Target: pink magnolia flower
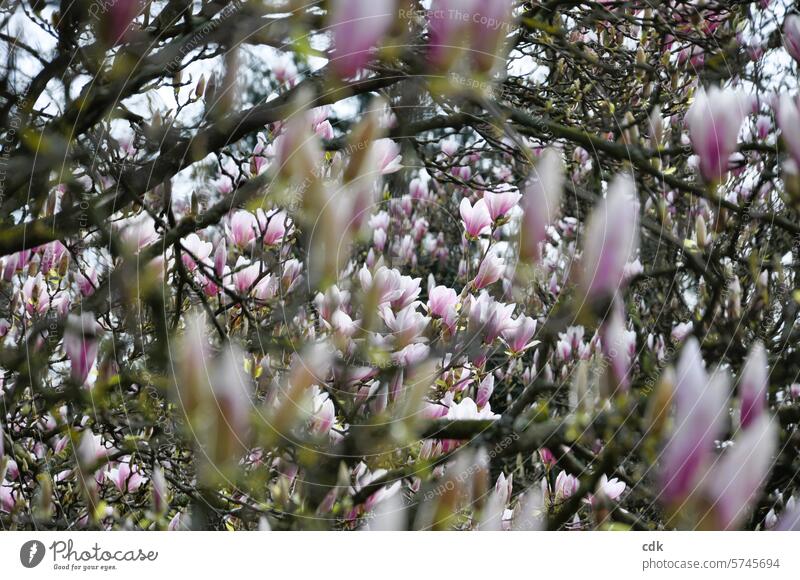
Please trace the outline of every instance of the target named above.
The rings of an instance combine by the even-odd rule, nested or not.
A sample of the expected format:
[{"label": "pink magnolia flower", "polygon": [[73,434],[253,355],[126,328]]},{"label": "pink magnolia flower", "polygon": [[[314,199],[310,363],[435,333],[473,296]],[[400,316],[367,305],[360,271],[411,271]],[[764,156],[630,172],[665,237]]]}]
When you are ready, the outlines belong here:
[{"label": "pink magnolia flower", "polygon": [[230,232],[233,243],[239,248],[243,248],[250,244],[255,239],[258,229],[258,223],[255,215],[248,211],[244,210],[237,210],[230,219]]},{"label": "pink magnolia flower", "polygon": [[797,128],[800,127],[800,111],[796,100],[786,95],[782,95],[778,104],[776,117],[778,126],[781,130],[781,137],[795,163],[800,163],[800,133]]},{"label": "pink magnolia flower", "polygon": [[402,167],[402,156],[400,153],[400,146],[389,138],[383,138],[377,140],[372,143],[372,154],[377,161],[377,165],[381,175],[391,174],[399,171]]},{"label": "pink magnolia flower", "polygon": [[460,204],[460,213],[466,232],[469,237],[475,238],[490,231],[492,219],[484,199],[478,200],[473,207],[468,198],[463,198]]},{"label": "pink magnolia flower", "polygon": [[484,378],[478,386],[478,387],[475,401],[479,409],[487,405],[494,390],[494,375],[490,373]]},{"label": "pink magnolia flower", "polygon": [[257,262],[252,264],[242,256],[238,257],[232,276],[235,290],[240,294],[247,295],[259,276],[260,270],[260,264]]},{"label": "pink magnolia flower", "polygon": [[500,218],[504,217],[517,203],[521,199],[521,194],[514,190],[509,189],[498,193],[487,191],[484,192],[483,198],[492,220],[496,221]]},{"label": "pink magnolia flower", "polygon": [[454,289],[443,286],[435,286],[429,293],[428,305],[429,311],[432,315],[442,318],[447,325],[451,326],[455,321],[456,312],[455,308],[458,301],[458,297]]},{"label": "pink magnolia flower", "polygon": [[182,241],[182,247],[187,251],[182,254],[182,261],[188,271],[194,271],[197,267],[196,261],[201,263],[207,260],[211,254],[213,247],[212,243],[201,240],[197,234],[191,233]]},{"label": "pink magnolia flower", "polygon": [[70,315],[67,320],[63,342],[64,349],[71,363],[71,375],[73,380],[82,385],[86,382],[89,372],[96,361],[98,349],[98,336],[100,329],[92,313],[86,312],[80,315]]},{"label": "pink magnolia flower", "polygon": [[562,470],[556,478],[554,489],[554,502],[558,503],[570,497],[576,493],[580,487],[580,483],[577,477],[569,474]]},{"label": "pink magnolia flower", "polygon": [[784,21],[783,34],[784,46],[789,54],[797,61],[800,62],[800,16],[793,14],[789,14]]},{"label": "pink magnolia flower", "polygon": [[535,334],[537,326],[536,320],[530,317],[521,315],[511,323],[503,330],[502,335],[511,352],[515,354],[523,352],[529,348],[538,344],[538,341],[531,341],[532,336]]},{"label": "pink magnolia flower", "polygon": [[146,480],[141,474],[136,466],[131,466],[130,457],[124,457],[120,459],[117,467],[106,470],[106,478],[111,481],[119,492],[124,493],[137,491]]},{"label": "pink magnolia flower", "polygon": [[564,176],[564,164],[560,153],[548,147],[544,152],[538,162],[524,190],[524,194],[521,205],[523,210],[523,215],[520,226],[520,258],[530,261],[538,261],[540,257],[540,246],[547,238],[547,228],[559,216]]},{"label": "pink magnolia flower", "polygon": [[724,427],[728,389],[728,376],[718,371],[710,380],[706,372],[697,340],[693,336],[685,344],[678,363],[674,388],[675,415],[674,426],[662,453],[661,486],[661,497],[668,504],[679,503],[693,492],[706,467],[713,448],[714,441],[719,437]]},{"label": "pink magnolia flower", "polygon": [[[597,493],[612,501],[616,501],[624,492],[626,488],[626,484],[617,478],[613,478],[609,480],[606,474],[603,474],[600,479],[597,486]],[[593,506],[597,501],[597,497],[594,495],[589,495],[588,502]]]},{"label": "pink magnolia flower", "polygon": [[721,529],[727,530],[736,529],[749,514],[761,488],[773,464],[778,438],[777,425],[765,414],[760,414],[749,427],[737,436],[732,446],[728,448],[705,479],[707,496],[715,519],[715,525]]},{"label": "pink magnolia flower", "polygon": [[257,217],[260,229],[263,233],[263,242],[267,245],[274,245],[280,242],[292,229],[292,220],[288,218],[286,212],[281,210],[275,210],[265,214],[260,210]]},{"label": "pink magnolia flower", "polygon": [[762,343],[758,340],[751,349],[742,371],[739,387],[739,393],[741,401],[740,416],[740,423],[742,428],[746,428],[765,412],[769,372],[766,351]]},{"label": "pink magnolia flower", "polygon": [[478,271],[472,282],[475,288],[479,290],[488,286],[499,280],[505,270],[505,264],[502,258],[493,253],[489,253],[480,264]]},{"label": "pink magnolia flower", "polygon": [[625,267],[638,246],[639,226],[639,214],[638,205],[635,195],[635,185],[630,176],[622,175],[616,177],[610,186],[607,196],[593,211],[588,221],[583,245],[582,266],[579,282],[584,294],[589,300],[608,299],[615,296],[625,282]]},{"label": "pink magnolia flower", "polygon": [[329,434],[334,423],[336,414],[334,405],[327,392],[323,391],[315,384],[312,388],[312,415],[310,423],[310,429],[312,433],[319,434]]},{"label": "pink magnolia flower", "polygon": [[330,55],[330,64],[340,77],[351,77],[367,64],[372,52],[389,30],[396,17],[396,0],[334,0],[329,3],[328,23],[332,36],[334,49]]},{"label": "pink magnolia flower", "polygon": [[504,55],[502,53],[507,35],[513,24],[513,18],[512,11],[514,4],[513,0],[477,0],[474,7],[475,12],[472,16],[472,33],[470,37],[470,55],[477,71],[487,73],[499,66],[505,67]]},{"label": "pink magnolia flower", "polygon": [[704,179],[710,182],[714,182],[722,178],[727,171],[729,158],[736,151],[738,135],[743,121],[747,115],[749,107],[742,95],[732,90],[721,90],[713,86],[707,94],[702,88],[696,96],[686,116],[686,120],[693,149],[699,158],[700,171]]},{"label": "pink magnolia flower", "polygon": [[468,299],[468,306],[469,326],[476,331],[482,332],[484,342],[488,344],[494,341],[509,325],[513,324],[511,317],[515,308],[515,304],[506,304],[497,302],[485,292],[481,292],[477,300],[471,294]]}]

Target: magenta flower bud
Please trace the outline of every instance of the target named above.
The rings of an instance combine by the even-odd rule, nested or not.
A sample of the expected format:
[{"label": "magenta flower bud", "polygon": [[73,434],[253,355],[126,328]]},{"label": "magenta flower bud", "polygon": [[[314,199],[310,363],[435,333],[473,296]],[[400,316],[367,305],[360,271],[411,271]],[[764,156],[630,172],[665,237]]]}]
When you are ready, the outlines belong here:
[{"label": "magenta flower bud", "polygon": [[700,172],[706,181],[715,182],[721,179],[728,170],[730,156],[736,151],[738,135],[742,124],[749,111],[749,103],[742,95],[732,90],[722,90],[713,86],[708,93],[701,89],[695,96],[694,101],[686,115],[686,121],[692,146],[699,159]]},{"label": "magenta flower bud", "polygon": [[332,35],[334,49],[330,55],[330,64],[340,77],[351,77],[364,67],[369,60],[372,52],[391,27],[396,17],[396,0],[332,0],[329,4],[328,25]]},{"label": "magenta flower bud", "polygon": [[726,530],[736,529],[749,514],[772,465],[778,441],[777,427],[765,413],[756,418],[748,429],[740,432],[732,446],[728,448],[705,479],[707,497],[718,528]]},{"label": "magenta flower bud", "polygon": [[486,205],[492,220],[496,221],[500,218],[504,217],[517,203],[522,196],[516,191],[508,190],[499,193],[495,193],[488,191],[484,191],[483,199]]},{"label": "magenta flower bud", "polygon": [[141,4],[140,0],[116,0],[103,5],[106,9],[102,13],[101,26],[100,30],[102,39],[106,44],[112,46],[126,42],[130,34],[132,23],[139,13],[141,9]]},{"label": "magenta flower bud", "polygon": [[784,46],[789,54],[798,62],[800,62],[800,15],[792,14],[786,17],[783,30]]},{"label": "magenta flower bud", "polygon": [[493,253],[489,253],[480,264],[477,275],[472,281],[475,288],[479,290],[488,286],[500,279],[505,269],[505,263],[500,257]]},{"label": "magenta flower bud", "polygon": [[676,373],[674,389],[675,419],[672,431],[662,453],[661,480],[661,499],[668,504],[676,504],[688,497],[694,490],[713,451],[714,442],[720,435],[724,427],[728,394],[728,377],[724,372],[717,372],[710,380],[705,369],[697,340],[693,337],[687,341],[681,354]]},{"label": "magenta flower bud", "polygon": [[217,277],[221,280],[224,276],[227,259],[227,245],[226,241],[223,237],[220,241],[214,256],[214,271]]},{"label": "magenta flower bud", "polygon": [[560,153],[554,149],[548,148],[544,152],[538,162],[525,189],[521,205],[523,210],[523,215],[520,227],[520,258],[529,261],[538,262],[540,258],[540,246],[547,238],[547,228],[559,216],[564,176],[564,164]]},{"label": "magenta flower bud", "polygon": [[742,371],[739,387],[739,393],[741,401],[740,422],[742,428],[746,428],[765,411],[768,385],[768,376],[769,372],[766,352],[762,343],[758,341],[752,347]]},{"label": "magenta flower bud", "polygon": [[90,312],[86,312],[80,315],[70,315],[67,320],[63,342],[64,349],[71,363],[71,376],[74,381],[82,385],[86,382],[89,373],[96,360],[98,351],[98,335],[101,329]]},{"label": "magenta flower bud", "polygon": [[483,234],[489,234],[491,227],[492,219],[484,199],[478,200],[473,206],[465,197],[461,202],[459,208],[462,222],[469,237],[476,238]]},{"label": "magenta flower bud", "polygon": [[579,275],[579,284],[589,301],[608,300],[615,296],[625,283],[625,268],[639,245],[639,211],[634,181],[627,175],[621,175],[616,177],[610,186],[606,198],[599,203],[588,220],[583,246],[582,269]]}]

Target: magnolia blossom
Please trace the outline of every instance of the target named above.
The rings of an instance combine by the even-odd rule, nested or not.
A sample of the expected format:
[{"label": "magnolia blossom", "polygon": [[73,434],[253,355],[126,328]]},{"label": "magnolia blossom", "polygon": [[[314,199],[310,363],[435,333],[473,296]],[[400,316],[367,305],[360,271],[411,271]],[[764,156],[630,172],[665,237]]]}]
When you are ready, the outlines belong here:
[{"label": "magnolia blossom", "polygon": [[603,474],[600,479],[597,485],[597,495],[589,495],[587,499],[591,505],[595,505],[600,497],[613,501],[617,501],[627,488],[626,484],[617,478],[609,479],[606,474]]},{"label": "magnolia blossom", "polygon": [[86,312],[80,315],[69,315],[64,335],[64,349],[71,363],[71,373],[72,379],[81,385],[85,383],[89,373],[97,358],[98,346],[98,336],[100,328],[91,312]]},{"label": "magnolia blossom", "polygon": [[457,420],[473,420],[488,419],[492,420],[499,419],[500,416],[491,411],[491,406],[488,402],[480,409],[474,400],[468,397],[464,397],[459,403],[455,403],[450,406],[446,415],[446,419]]},{"label": "magnolia blossom", "polygon": [[796,163],[800,163],[800,133],[797,129],[800,125],[800,111],[796,100],[786,95],[782,95],[778,104],[776,117],[778,126],[781,130],[781,136],[792,158]]},{"label": "magnolia blossom", "polygon": [[586,297],[591,300],[608,299],[614,296],[625,282],[625,268],[638,246],[639,238],[639,213],[633,180],[627,174],[615,178],[609,188],[607,196],[595,209],[589,218],[583,243],[582,266],[579,279],[580,285]]},{"label": "magnolia blossom", "polygon": [[561,154],[553,149],[547,149],[543,153],[525,187],[522,202],[523,215],[520,227],[520,258],[529,261],[538,261],[540,257],[540,246],[547,238],[547,228],[559,216],[564,176],[564,164]]},{"label": "magnolia blossom", "polygon": [[117,466],[106,471],[106,476],[107,480],[111,481],[120,493],[132,493],[138,490],[141,485],[146,482],[146,478],[141,475],[137,466],[132,466],[130,457],[122,457]]},{"label": "magnolia blossom", "polygon": [[715,527],[726,530],[737,528],[750,513],[754,501],[771,467],[777,447],[778,438],[777,427],[770,418],[763,414],[755,419],[748,429],[740,433],[731,447],[725,451],[705,480],[706,495],[715,519]]},{"label": "magnolia blossom", "polygon": [[483,260],[480,265],[477,273],[472,282],[475,288],[479,290],[488,286],[499,280],[505,270],[505,264],[502,258],[490,252]]},{"label": "magnolia blossom", "polygon": [[494,376],[491,374],[487,374],[485,378],[481,382],[478,387],[475,401],[478,407],[481,408],[488,404],[490,398],[494,390]]},{"label": "magnolia blossom", "polygon": [[765,412],[768,383],[768,369],[766,352],[763,344],[759,341],[754,344],[746,361],[739,383],[740,407],[740,423],[742,428],[746,428]]},{"label": "magnolia blossom", "polygon": [[537,323],[533,318],[521,315],[505,328],[502,332],[503,338],[512,353],[516,354],[520,353],[537,344],[539,341],[531,341],[532,336],[536,333]]},{"label": "magnolia blossom", "polygon": [[505,216],[517,203],[521,199],[521,194],[508,188],[507,190],[497,193],[489,191],[484,192],[483,198],[489,213],[492,220],[495,221]]},{"label": "magnolia blossom", "polygon": [[484,199],[479,200],[473,205],[465,197],[461,202],[459,207],[463,225],[468,236],[475,238],[490,231],[492,222],[492,218]]},{"label": "magnolia blossom", "polygon": [[696,95],[693,103],[686,116],[686,121],[692,146],[699,159],[700,171],[704,179],[710,182],[720,180],[727,171],[730,156],[736,151],[738,135],[743,121],[748,113],[748,106],[743,97],[734,90],[713,87],[707,92],[701,89]]},{"label": "magnolia blossom", "polygon": [[789,54],[797,61],[800,62],[800,17],[796,14],[788,14],[784,20],[783,35],[784,46]]},{"label": "magnolia blossom", "polygon": [[713,451],[713,443],[720,435],[724,426],[728,388],[728,377],[722,372],[717,372],[711,379],[707,375],[697,340],[692,337],[685,344],[677,366],[674,389],[675,413],[674,426],[662,454],[661,485],[661,499],[668,504],[682,501],[694,490]]},{"label": "magnolia blossom", "polygon": [[363,68],[370,58],[371,52],[388,31],[396,17],[396,0],[333,0],[329,3],[328,20],[328,28],[332,34],[334,49],[331,54],[331,65],[341,77],[350,77]]}]

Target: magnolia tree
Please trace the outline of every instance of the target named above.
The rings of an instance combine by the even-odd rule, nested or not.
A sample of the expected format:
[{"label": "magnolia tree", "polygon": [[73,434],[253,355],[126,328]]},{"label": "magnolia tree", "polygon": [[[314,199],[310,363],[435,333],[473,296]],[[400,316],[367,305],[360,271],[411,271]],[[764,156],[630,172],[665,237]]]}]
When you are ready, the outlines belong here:
[{"label": "magnolia tree", "polygon": [[790,529],[799,527],[800,370],[800,103],[797,98],[800,20],[786,0],[690,1],[351,0],[246,2],[3,0],[0,87],[0,521],[3,529]]}]

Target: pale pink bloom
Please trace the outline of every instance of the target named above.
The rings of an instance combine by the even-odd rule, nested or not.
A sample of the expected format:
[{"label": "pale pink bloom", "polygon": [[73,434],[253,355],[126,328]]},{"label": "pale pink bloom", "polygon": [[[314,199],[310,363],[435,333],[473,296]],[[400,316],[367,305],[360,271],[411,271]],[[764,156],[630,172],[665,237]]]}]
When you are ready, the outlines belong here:
[{"label": "pale pink bloom", "polygon": [[417,312],[414,303],[401,310],[396,314],[390,309],[385,309],[381,314],[387,326],[390,330],[397,346],[402,347],[413,342],[417,342],[430,321],[430,319],[419,312]]},{"label": "pale pink bloom", "polygon": [[497,193],[485,191],[483,197],[492,220],[495,221],[505,216],[517,203],[521,199],[521,194],[515,190],[507,189],[508,190]]},{"label": "pale pink bloom", "polygon": [[247,295],[258,277],[260,272],[260,264],[257,262],[252,264],[242,256],[238,257],[232,276],[235,290],[240,294]]},{"label": "pale pink bloom", "polygon": [[523,212],[520,228],[520,250],[521,258],[528,260],[538,261],[541,257],[540,246],[547,238],[547,229],[556,219],[560,213],[560,206],[563,188],[564,174],[564,165],[561,153],[549,147],[543,153],[525,187],[521,205]]},{"label": "pale pink bloom", "polygon": [[396,0],[334,0],[328,4],[328,26],[332,36],[334,49],[330,55],[330,64],[340,77],[351,77],[367,64],[373,51],[389,30],[396,17]]},{"label": "pale pink bloom", "polygon": [[124,493],[137,491],[146,480],[141,474],[136,466],[131,467],[130,457],[125,457],[120,459],[117,467],[106,470],[106,478],[112,482],[119,492]]},{"label": "pale pink bloom", "polygon": [[399,171],[402,167],[402,156],[400,153],[400,146],[389,138],[383,138],[377,140],[372,143],[372,155],[377,162],[378,169],[382,175],[390,174]]},{"label": "pale pink bloom", "polygon": [[187,270],[194,271],[197,267],[197,262],[202,263],[210,256],[214,246],[209,242],[202,241],[197,234],[191,233],[182,241],[182,246],[185,251],[182,255],[182,260]]},{"label": "pale pink bloom", "polygon": [[470,55],[475,66],[479,72],[488,73],[495,68],[501,67],[505,69],[505,55],[501,54],[507,39],[508,32],[513,26],[513,12],[514,0],[477,0],[474,9],[475,13],[471,15],[472,29],[469,39],[470,43]]},{"label": "pale pink bloom", "polygon": [[503,330],[502,335],[511,352],[516,354],[524,351],[531,347],[536,345],[539,341],[530,341],[536,331],[537,325],[536,319],[521,315]]},{"label": "pale pink bloom", "polygon": [[800,127],[800,109],[798,109],[797,101],[786,95],[782,95],[780,99],[776,114],[778,127],[781,129],[781,136],[792,158],[796,163],[800,163],[800,133],[797,128]]},{"label": "pale pink bloom", "polygon": [[713,86],[707,93],[701,89],[695,96],[694,101],[686,115],[686,121],[692,146],[699,159],[700,172],[706,181],[713,182],[722,178],[727,171],[729,158],[736,151],[738,135],[743,121],[748,114],[749,104],[743,96],[731,89],[722,90]]},{"label": "pale pink bloom", "polygon": [[83,385],[86,381],[89,373],[96,360],[98,351],[98,335],[101,329],[91,312],[85,312],[80,315],[69,315],[64,332],[63,346],[71,364],[71,377],[77,383]]},{"label": "pale pink bloom", "polygon": [[554,488],[554,502],[557,503],[562,501],[574,495],[578,491],[580,484],[578,478],[569,474],[562,470],[557,476]]},{"label": "pale pink bloom", "polygon": [[30,314],[37,313],[41,314],[49,309],[51,300],[48,293],[48,289],[41,271],[34,276],[28,276],[22,286],[21,291],[23,301],[26,311]]},{"label": "pale pink bloom", "polygon": [[[606,474],[603,474],[600,479],[597,486],[597,494],[606,498],[612,501],[616,501],[624,492],[626,488],[626,484],[617,478],[613,478],[609,480]],[[594,505],[597,501],[597,496],[590,494],[587,499],[589,504]]]},{"label": "pale pink bloom", "polygon": [[506,304],[497,302],[485,292],[481,292],[476,300],[471,294],[468,299],[468,312],[470,327],[482,332],[484,342],[488,344],[494,341],[512,322],[511,318],[516,304]]},{"label": "pale pink bloom", "polygon": [[768,386],[768,376],[769,372],[766,351],[762,343],[758,340],[751,349],[741,374],[739,386],[740,404],[740,424],[742,428],[747,428],[756,419],[765,412]]},{"label": "pale pink bloom", "polygon": [[3,480],[0,484],[0,510],[1,510],[7,513],[11,513],[16,505],[16,493],[10,483]]},{"label": "pale pink bloom", "polygon": [[680,356],[675,377],[674,394],[675,412],[674,425],[662,454],[661,478],[661,497],[667,503],[676,503],[684,500],[695,488],[712,454],[714,442],[721,434],[727,414],[726,407],[729,389],[727,375],[719,371],[710,379],[706,372],[697,340],[693,337],[687,341]]},{"label": "pale pink bloom", "polygon": [[430,350],[429,346],[421,342],[410,344],[398,352],[392,353],[391,357],[393,362],[400,366],[413,366],[419,364],[428,357]]},{"label": "pale pink bloom", "polygon": [[292,220],[287,218],[286,212],[281,210],[274,210],[265,214],[260,210],[258,214],[258,219],[260,230],[263,231],[263,242],[267,245],[274,245],[282,241],[292,228]]},{"label": "pale pink bloom", "polygon": [[297,76],[297,68],[290,54],[284,53],[280,53],[274,55],[270,62],[270,67],[272,72],[275,76],[276,80],[281,84],[285,83],[291,85],[295,83]]},{"label": "pale pink bloom", "polygon": [[429,293],[428,306],[430,313],[443,319],[446,325],[451,326],[455,323],[456,312],[455,308],[458,301],[458,297],[454,289],[443,286],[435,286]]},{"label": "pale pink bloom", "polygon": [[785,18],[783,30],[783,34],[784,46],[789,54],[798,62],[800,62],[800,17],[796,14],[790,14]]},{"label": "pale pink bloom", "polygon": [[476,290],[485,288],[500,279],[505,270],[505,264],[502,258],[493,253],[489,253],[480,264],[478,271],[472,282]]},{"label": "pale pink bloom", "polygon": [[274,297],[277,293],[278,287],[278,280],[271,274],[267,274],[258,281],[253,289],[253,296],[258,300],[263,301],[267,301]]},{"label": "pale pink bloom", "polygon": [[412,199],[419,200],[426,199],[428,196],[428,181],[420,178],[413,178],[410,183],[410,194]]},{"label": "pale pink bloom", "polygon": [[459,52],[460,47],[471,40],[472,16],[478,0],[432,0],[428,14],[430,18],[428,54],[432,62],[439,67],[448,67]]},{"label": "pale pink bloom", "polygon": [[469,237],[475,238],[483,234],[488,234],[491,229],[492,219],[485,202],[482,198],[476,202],[474,207],[467,198],[463,198],[459,208],[462,222]]},{"label": "pale pink bloom", "polygon": [[494,414],[491,410],[491,405],[488,403],[479,410],[477,404],[470,397],[466,397],[458,403],[455,403],[450,406],[447,413],[446,418],[453,420],[471,420],[490,419],[492,420],[499,419],[500,415]]},{"label": "pale pink bloom", "polygon": [[507,479],[503,471],[499,475],[494,488],[500,499],[500,503],[504,506],[506,505],[511,497],[513,488],[513,474],[509,475]]},{"label": "pale pink bloom", "polygon": [[717,527],[725,530],[736,529],[749,516],[760,489],[764,483],[772,467],[778,442],[778,430],[773,421],[765,414],[760,414],[747,429],[739,433],[732,446],[726,449],[721,458],[715,465],[705,479],[707,499],[710,503]]},{"label": "pale pink bloom", "polygon": [[689,321],[688,322],[680,323],[674,326],[671,332],[670,336],[672,341],[678,343],[684,341],[693,331],[693,322]]},{"label": "pale pink bloom", "polygon": [[220,279],[222,279],[225,273],[227,258],[227,244],[224,237],[220,241],[215,253],[214,260],[214,274]]},{"label": "pale pink bloom", "polygon": [[580,285],[586,297],[591,300],[608,299],[614,296],[625,282],[624,274],[626,265],[631,259],[638,246],[639,232],[639,215],[638,202],[635,196],[635,184],[628,175],[616,176],[610,186],[607,196],[594,210],[589,218],[583,244],[582,267],[580,274]]},{"label": "pale pink bloom", "polygon": [[132,252],[137,253],[144,247],[155,241],[158,237],[155,227],[155,223],[153,219],[149,214],[142,212],[142,213],[125,221],[122,227],[121,237],[123,242]]},{"label": "pale pink bloom", "polygon": [[323,391],[315,384],[312,388],[312,415],[310,423],[310,429],[312,433],[328,435],[334,423],[336,414],[334,405],[327,392]]},{"label": "pale pink bloom", "polygon": [[255,215],[248,211],[244,210],[237,210],[230,219],[230,231],[232,242],[240,248],[244,248],[254,240],[257,234],[258,228],[258,223]]},{"label": "pale pink bloom", "polygon": [[766,139],[769,133],[772,128],[772,122],[769,116],[765,115],[761,115],[757,118],[756,125],[756,134],[758,139],[762,140]]},{"label": "pale pink bloom", "polygon": [[494,375],[490,373],[481,381],[478,387],[475,401],[478,407],[481,408],[485,406],[489,401],[494,389]]}]

